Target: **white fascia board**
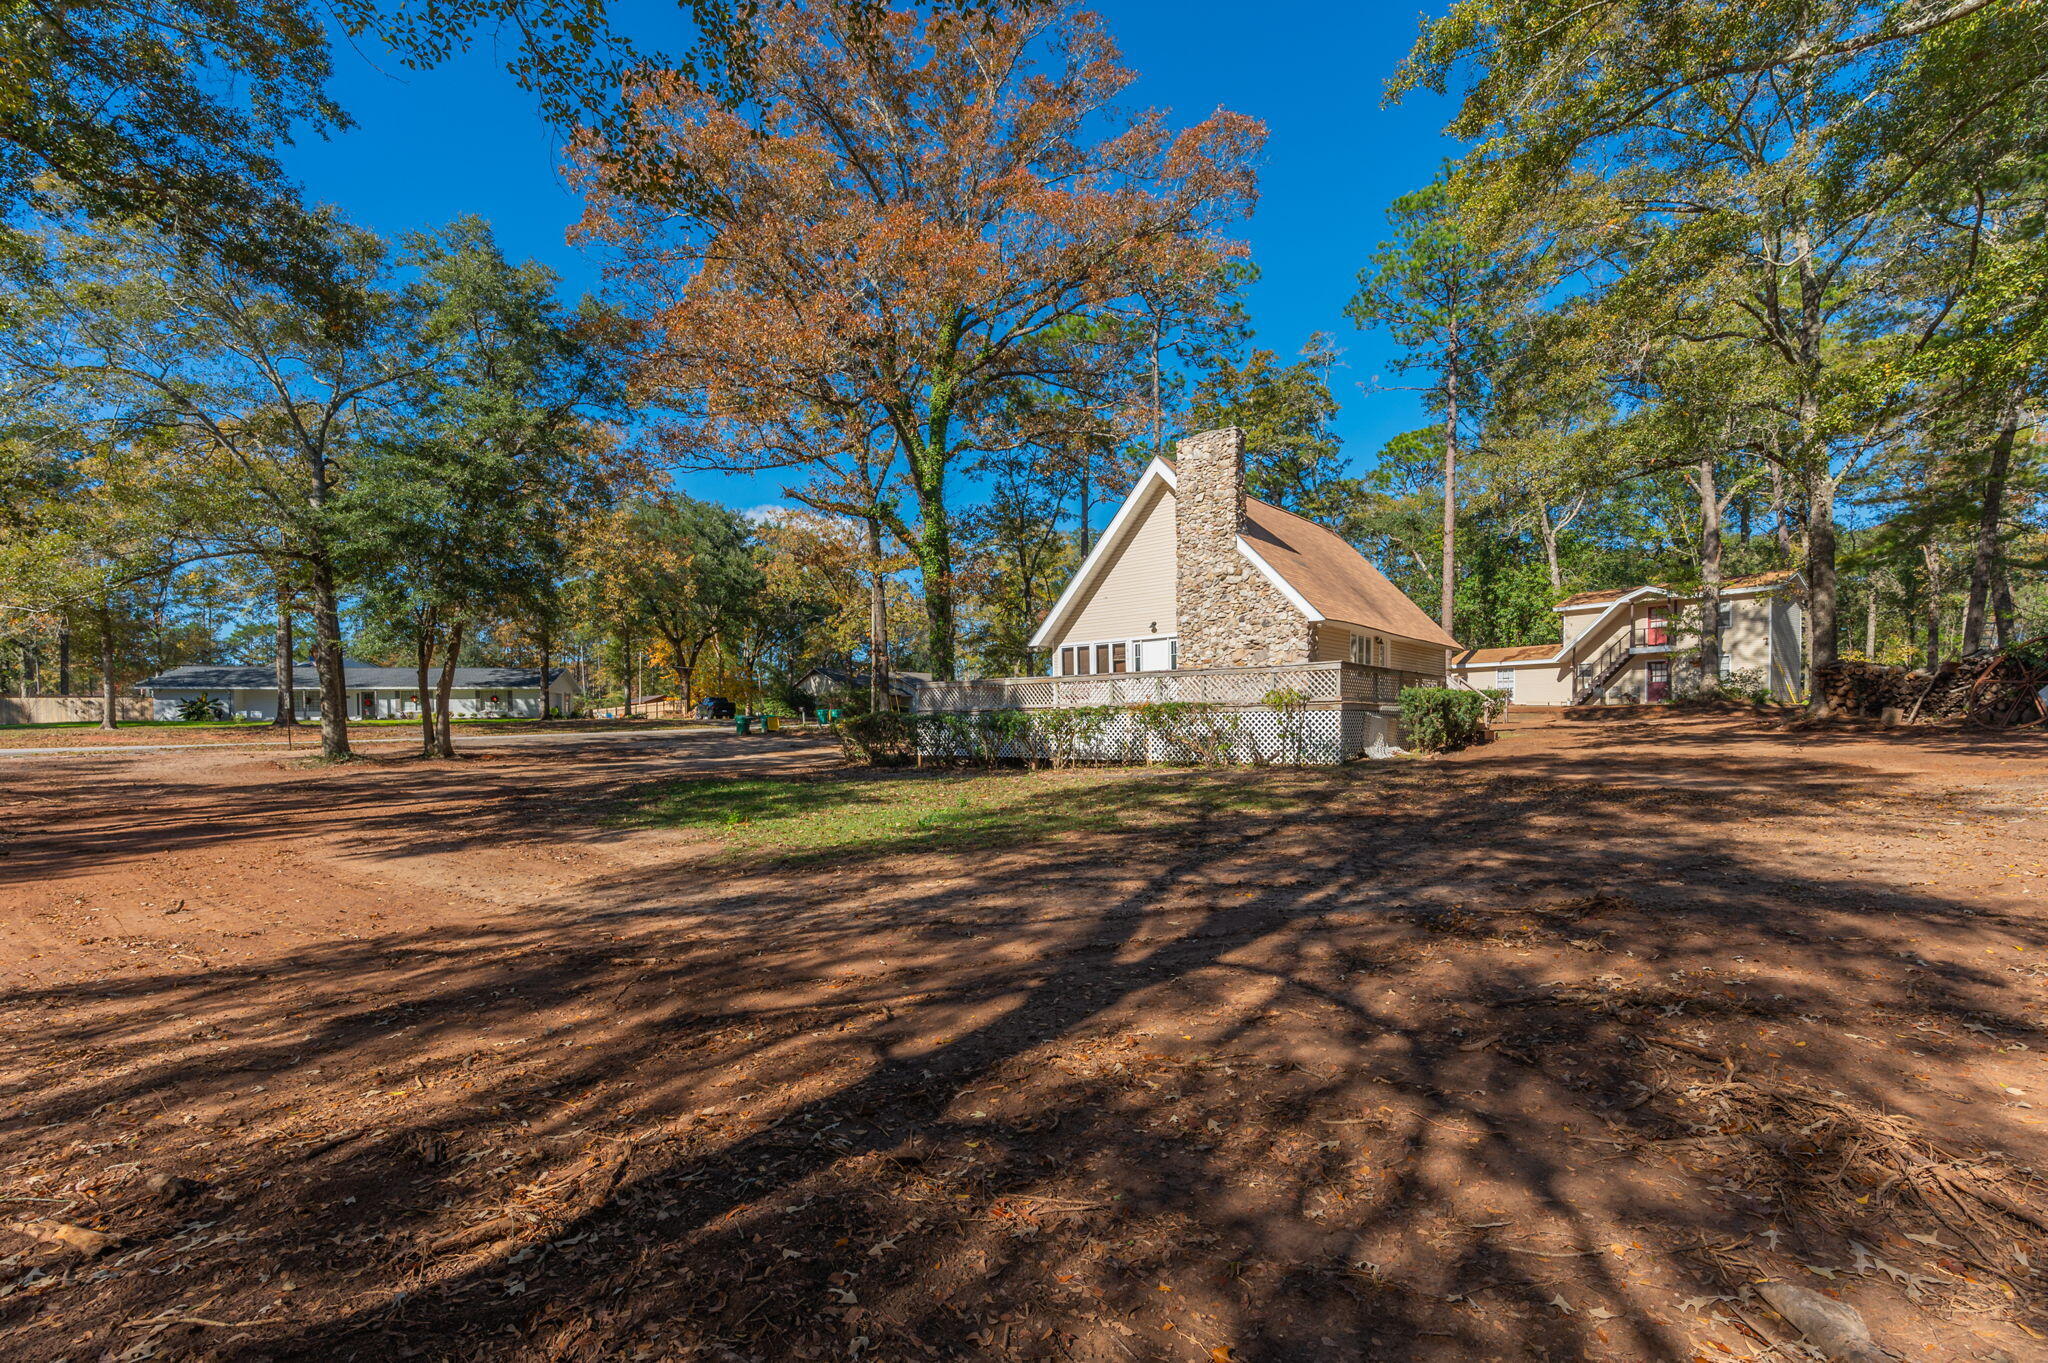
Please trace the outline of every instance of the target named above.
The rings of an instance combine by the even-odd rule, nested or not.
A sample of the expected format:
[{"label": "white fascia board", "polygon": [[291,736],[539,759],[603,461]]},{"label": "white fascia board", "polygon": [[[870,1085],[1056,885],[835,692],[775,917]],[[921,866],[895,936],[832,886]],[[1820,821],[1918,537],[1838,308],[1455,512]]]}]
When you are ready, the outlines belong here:
[{"label": "white fascia board", "polygon": [[1450,665],[1457,670],[1493,670],[1506,668],[1553,666],[1557,660],[1554,654],[1552,657],[1509,661],[1483,662],[1454,662]]},{"label": "white fascia board", "polygon": [[1171,491],[1176,485],[1173,472],[1162,460],[1155,458],[1148,466],[1100,536],[1029,642],[1028,648],[1046,647],[1062,630],[1071,612],[1122,546],[1122,542],[1135,523],[1136,510],[1156,481]]},{"label": "white fascia board", "polygon": [[[1671,595],[1666,589],[1654,586],[1645,586],[1633,590],[1611,602],[1602,613],[1602,617],[1621,605],[1648,595],[1656,595],[1668,597]],[[1552,608],[1554,612],[1562,614],[1587,609],[1583,606],[1576,607],[1559,605]]]},{"label": "white fascia board", "polygon": [[1293,588],[1276,569],[1260,556],[1244,537],[1238,536],[1236,543],[1238,549],[1287,600],[1311,622],[1320,622],[1326,618]]}]

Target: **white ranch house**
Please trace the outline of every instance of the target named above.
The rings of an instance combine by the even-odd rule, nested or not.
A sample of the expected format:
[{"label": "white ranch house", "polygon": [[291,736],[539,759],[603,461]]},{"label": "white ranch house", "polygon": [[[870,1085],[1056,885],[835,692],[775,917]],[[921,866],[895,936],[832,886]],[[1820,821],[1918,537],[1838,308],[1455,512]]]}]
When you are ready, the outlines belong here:
[{"label": "white ranch house", "polygon": [[948,712],[1196,701],[1231,719],[1244,758],[1281,752],[1289,724],[1320,760],[1336,760],[1398,745],[1398,693],[1404,686],[1443,685],[1456,642],[1348,543],[1322,526],[1244,495],[1244,432],[1233,428],[1199,434],[1179,443],[1177,460],[1156,459],[1147,467],[1030,642],[1050,657],[1049,675],[929,683],[916,696],[918,710]]},{"label": "white ranch house", "polygon": [[[154,719],[178,719],[186,702],[203,697],[218,703],[233,719],[275,720],[279,692],[275,667],[195,665],[173,668],[136,684],[134,689],[151,698]],[[457,718],[540,717],[542,688],[538,668],[456,668],[453,675],[448,711]],[[416,719],[420,706],[416,670],[344,662],[349,719]],[[291,680],[294,713],[299,720],[318,721],[321,705],[320,679],[311,664],[294,667]],[[567,669],[551,670],[548,705],[566,715],[578,693]],[[438,687],[439,667],[429,671],[430,687]]]}]

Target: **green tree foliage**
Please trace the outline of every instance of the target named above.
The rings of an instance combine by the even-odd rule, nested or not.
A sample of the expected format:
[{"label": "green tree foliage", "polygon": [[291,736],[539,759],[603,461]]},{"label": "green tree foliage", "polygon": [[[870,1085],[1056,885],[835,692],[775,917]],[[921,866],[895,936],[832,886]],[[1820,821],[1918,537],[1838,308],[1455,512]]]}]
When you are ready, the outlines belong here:
[{"label": "green tree foliage", "polygon": [[[551,609],[567,561],[569,531],[605,500],[615,479],[607,421],[622,402],[603,342],[609,329],[591,309],[579,318],[561,307],[554,274],[535,264],[512,265],[480,221],[469,219],[410,242],[404,262],[419,274],[404,300],[422,352],[405,385],[402,409],[380,437],[366,445],[339,511],[351,578],[366,584],[368,612],[405,634],[419,674],[423,741],[428,751],[453,756],[447,697],[464,636],[486,620]],[[439,656],[439,684],[430,691],[427,672]]]},{"label": "green tree foliage", "polygon": [[1485,410],[1499,334],[1524,286],[1522,276],[1486,241],[1476,236],[1462,183],[1449,177],[1396,199],[1388,212],[1391,235],[1376,251],[1346,312],[1358,326],[1385,330],[1401,349],[1395,371],[1422,377],[1425,401],[1441,415],[1441,567],[1438,577],[1441,624],[1453,629],[1456,574],[1457,484],[1459,463]]},{"label": "green tree foliage", "polygon": [[1246,430],[1246,491],[1256,497],[1326,524],[1339,519],[1353,485],[1341,455],[1341,439],[1331,427],[1338,410],[1330,385],[1330,372],[1338,360],[1329,336],[1312,335],[1299,360],[1284,366],[1270,349],[1231,350],[1217,355],[1195,383],[1190,399],[1189,426],[1196,430],[1235,426]]},{"label": "green tree foliage", "polygon": [[1939,429],[1976,484],[1980,523],[1969,581],[1975,619],[2009,569],[2022,511],[2007,495],[2018,398],[2038,385],[2039,312],[2025,290],[2041,241],[2037,135],[2048,94],[2048,31],[2034,5],[1766,0],[1752,5],[1460,1],[1426,29],[1393,88],[1457,89],[1461,105],[1451,130],[1474,146],[1457,172],[1474,222],[1551,269],[1550,301],[1570,332],[1596,340],[1588,360],[1613,382],[1623,408],[1664,408],[1651,426],[1674,438],[1666,451],[1693,465],[1701,562],[1711,580],[1721,502],[1731,510],[1763,492],[1797,518],[1816,664],[1834,657],[1841,629],[1838,543],[1844,514],[1868,516],[1903,489],[1911,502],[1918,445]]},{"label": "green tree foliage", "polygon": [[591,614],[617,633],[633,634],[650,642],[655,662],[676,677],[685,706],[694,701],[694,678],[710,647],[755,606],[765,584],[746,521],[730,510],[678,494],[625,502],[596,524],[581,546],[581,566],[587,574]]}]

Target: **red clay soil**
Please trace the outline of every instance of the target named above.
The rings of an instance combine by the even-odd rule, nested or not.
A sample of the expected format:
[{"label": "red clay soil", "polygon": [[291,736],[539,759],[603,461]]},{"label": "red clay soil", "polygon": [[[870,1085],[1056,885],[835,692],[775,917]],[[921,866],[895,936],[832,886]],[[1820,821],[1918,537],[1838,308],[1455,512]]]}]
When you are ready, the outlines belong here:
[{"label": "red clay soil", "polygon": [[[1784,734],[1753,718],[1632,719],[1533,722],[1453,760],[1377,762],[1334,772],[1144,773],[1145,782],[1245,782],[1282,797],[1250,811],[1168,804],[1117,829],[940,854],[881,851],[806,862],[744,860],[682,833],[619,830],[604,815],[636,787],[681,776],[837,773],[823,746],[712,735],[501,747],[448,764],[392,759],[319,770],[251,751],[8,758],[0,773],[0,1359],[928,1360],[1726,1359],[1795,1357],[1796,1329],[1764,1302],[1776,1283],[1810,1288],[1856,1308],[1881,1342],[1911,1360],[2043,1358],[2048,1088],[2048,743],[2018,734]],[[1017,774],[1070,802],[1074,780]]]}]

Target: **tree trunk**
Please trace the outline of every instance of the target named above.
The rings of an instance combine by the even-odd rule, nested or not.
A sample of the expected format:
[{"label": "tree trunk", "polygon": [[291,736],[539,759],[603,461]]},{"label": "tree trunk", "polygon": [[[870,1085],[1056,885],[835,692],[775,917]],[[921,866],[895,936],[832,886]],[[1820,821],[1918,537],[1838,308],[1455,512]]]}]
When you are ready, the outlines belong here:
[{"label": "tree trunk", "polygon": [[416,682],[419,700],[422,747],[422,758],[433,758],[436,753],[436,734],[433,717],[435,712],[433,692],[430,685],[430,670],[433,652],[432,636],[434,625],[430,616],[421,625],[416,635]]},{"label": "tree trunk", "polygon": [[1774,534],[1780,564],[1789,565],[1795,560],[1790,526],[1791,520],[1785,489],[1785,476],[1782,468],[1773,462],[1770,469],[1771,479],[1771,507],[1774,523]]},{"label": "tree trunk", "polygon": [[273,722],[275,726],[292,726],[296,724],[293,666],[294,646],[292,613],[288,591],[280,582],[276,587],[277,621],[274,644],[274,662],[277,684],[276,712]]},{"label": "tree trunk", "polygon": [[60,618],[58,636],[59,694],[65,696],[72,695],[70,620],[68,614]]},{"label": "tree trunk", "polygon": [[1721,648],[1719,619],[1722,585],[1722,558],[1721,509],[1713,457],[1701,459],[1696,476],[1696,485],[1700,499],[1701,528],[1700,537],[1700,561],[1702,588],[1702,617],[1700,629],[1700,668],[1702,685],[1711,686],[1719,681]]},{"label": "tree trunk", "polygon": [[111,600],[101,602],[99,613],[102,716],[98,727],[102,730],[115,730],[118,726],[116,684],[116,653]]},{"label": "tree trunk", "polygon": [[1999,551],[1999,536],[2007,477],[2019,420],[2018,402],[2008,402],[1990,451],[1984,485],[1960,645],[1962,654],[1972,654],[1982,648],[1986,613]]},{"label": "tree trunk", "polygon": [[1998,570],[1993,600],[1993,612],[1998,645],[2002,647],[2009,646],[2019,637],[2020,624],[2014,599],[2011,592],[2009,569],[2002,564]]},{"label": "tree trunk", "polygon": [[1931,533],[1922,547],[1922,555],[1925,572],[1922,604],[1926,631],[1926,646],[1925,659],[1928,669],[1937,668],[1941,661],[1941,633],[1940,600],[1942,587],[1939,548]]},{"label": "tree trunk", "polygon": [[550,671],[551,663],[549,630],[544,626],[539,630],[540,678],[540,701],[541,711],[540,718],[544,722],[552,718],[550,711]]},{"label": "tree trunk", "polygon": [[1454,330],[1446,383],[1447,407],[1444,429],[1445,447],[1443,466],[1442,565],[1440,600],[1440,622],[1445,632],[1454,635],[1455,555],[1455,482],[1458,459],[1458,425],[1459,413],[1458,368],[1460,358],[1457,338]]},{"label": "tree trunk", "polygon": [[1809,682],[1811,708],[1819,715],[1829,713],[1829,704],[1823,690],[1810,682],[1819,669],[1832,666],[1838,659],[1837,636],[1838,595],[1836,537],[1834,521],[1834,487],[1831,475],[1824,472],[1812,477],[1808,502],[1806,575],[1808,580],[1807,622],[1810,633],[1806,674]]},{"label": "tree trunk", "polygon": [[928,667],[939,680],[955,679],[955,609],[950,527],[943,499],[944,461],[931,443],[910,448],[907,461],[912,485],[918,501],[919,523],[912,543],[922,582],[928,633]]},{"label": "tree trunk", "polygon": [[449,625],[436,693],[438,753],[443,758],[453,759],[454,753],[449,709],[453,674],[462,643],[465,628],[464,622],[457,620]]},{"label": "tree trunk", "polygon": [[1866,608],[1864,653],[1866,658],[1872,661],[1876,661],[1879,614],[1879,598],[1877,582],[1874,576],[1866,579]]},{"label": "tree trunk", "polygon": [[1539,536],[1544,550],[1549,584],[1553,591],[1562,591],[1562,578],[1558,550],[1559,531],[1551,518],[1551,508],[1547,500],[1539,494],[1537,498],[1537,524]]},{"label": "tree trunk", "polygon": [[1163,452],[1163,410],[1160,355],[1161,327],[1156,312],[1151,319],[1150,338],[1151,428],[1152,449],[1156,458]]},{"label": "tree trunk", "polygon": [[352,754],[347,728],[347,689],[344,671],[337,589],[330,564],[320,561],[314,567],[310,576],[313,597],[314,653],[322,697],[320,721],[323,756],[330,760],[348,760]]},{"label": "tree trunk", "polygon": [[888,653],[886,585],[883,569],[880,523],[878,517],[866,517],[867,549],[870,561],[869,614],[870,713],[877,713],[884,709],[888,691],[889,658]]},{"label": "tree trunk", "polygon": [[1078,542],[1079,556],[1085,560],[1091,546],[1091,485],[1090,470],[1091,457],[1084,451],[1079,480],[1079,515]]}]

